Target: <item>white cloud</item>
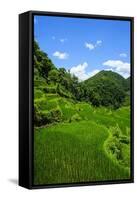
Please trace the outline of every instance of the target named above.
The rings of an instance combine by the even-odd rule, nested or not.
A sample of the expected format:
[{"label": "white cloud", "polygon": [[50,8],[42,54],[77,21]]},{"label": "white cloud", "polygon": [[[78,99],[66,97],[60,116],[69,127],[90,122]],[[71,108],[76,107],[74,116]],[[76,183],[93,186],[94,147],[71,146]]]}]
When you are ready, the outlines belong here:
[{"label": "white cloud", "polygon": [[97,40],[95,44],[87,42],[85,42],[85,47],[89,49],[90,50],[92,50],[96,48],[97,47],[102,45],[102,41],[101,40]]},{"label": "white cloud", "polygon": [[88,68],[88,63],[86,62],[82,63],[84,64],[80,64],[76,66],[73,66],[70,70],[70,72],[71,74],[76,76],[77,78],[78,76],[79,81],[83,81],[93,76],[100,71],[98,70],[94,70],[90,72],[87,73],[86,70],[87,66]]},{"label": "white cloud", "polygon": [[120,53],[120,57],[127,57],[127,54],[125,53]]},{"label": "white cloud", "polygon": [[95,48],[93,44],[91,43],[85,42],[85,47],[89,49],[89,50],[93,50]]},{"label": "white cloud", "polygon": [[97,40],[96,42],[96,46],[101,46],[102,42],[102,40]]},{"label": "white cloud", "polygon": [[66,38],[62,38],[61,37],[60,42],[63,43],[68,40]]},{"label": "white cloud", "polygon": [[124,62],[120,60],[109,60],[105,62],[104,61],[103,65],[109,67],[105,70],[110,70],[118,73],[124,77],[126,78],[130,76],[130,63]]},{"label": "white cloud", "polygon": [[56,51],[56,52],[53,53],[53,56],[57,57],[59,59],[63,59],[61,60],[66,59],[70,56],[69,55],[68,53]]}]

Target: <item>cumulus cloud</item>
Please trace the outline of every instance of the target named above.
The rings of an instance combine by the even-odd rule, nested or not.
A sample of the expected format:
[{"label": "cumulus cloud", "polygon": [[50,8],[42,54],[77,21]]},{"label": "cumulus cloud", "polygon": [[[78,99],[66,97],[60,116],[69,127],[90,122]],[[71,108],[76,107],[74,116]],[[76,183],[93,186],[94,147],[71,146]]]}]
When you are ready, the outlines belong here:
[{"label": "cumulus cloud", "polygon": [[99,70],[94,70],[90,72],[87,73],[86,70],[87,66],[88,68],[88,63],[86,62],[82,63],[84,64],[80,64],[76,66],[73,66],[70,70],[70,72],[71,74],[76,76],[77,78],[78,76],[79,81],[83,81],[89,78],[99,72]]},{"label": "cumulus cloud", "polygon": [[85,42],[85,47],[89,49],[89,50],[93,50],[95,48],[93,44],[91,43]]},{"label": "cumulus cloud", "polygon": [[87,42],[85,42],[85,47],[89,49],[90,50],[92,50],[96,48],[97,47],[102,45],[102,41],[101,40],[97,40],[95,44]]},{"label": "cumulus cloud", "polygon": [[109,60],[105,62],[104,61],[103,65],[109,67],[105,70],[110,70],[118,73],[124,77],[126,78],[130,76],[130,63],[124,62],[120,60]]},{"label": "cumulus cloud", "polygon": [[65,52],[61,52],[57,51],[53,53],[53,56],[57,57],[59,59],[63,59],[61,60],[66,59],[69,57],[69,54]]},{"label": "cumulus cloud", "polygon": [[127,54],[125,53],[120,53],[120,57],[127,57]]}]

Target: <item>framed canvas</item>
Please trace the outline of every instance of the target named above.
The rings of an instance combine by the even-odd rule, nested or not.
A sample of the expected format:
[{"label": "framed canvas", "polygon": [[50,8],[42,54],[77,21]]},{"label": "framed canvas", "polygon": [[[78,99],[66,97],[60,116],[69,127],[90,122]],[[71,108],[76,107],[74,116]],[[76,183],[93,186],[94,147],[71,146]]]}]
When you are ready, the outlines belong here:
[{"label": "framed canvas", "polygon": [[30,189],[37,188],[91,185],[121,183],[134,183],[134,119],[133,115],[134,109],[133,101],[134,95],[133,79],[134,75],[134,26],[134,17],[92,15],[88,14],[78,14],[47,12],[30,11],[19,15],[19,185]]}]

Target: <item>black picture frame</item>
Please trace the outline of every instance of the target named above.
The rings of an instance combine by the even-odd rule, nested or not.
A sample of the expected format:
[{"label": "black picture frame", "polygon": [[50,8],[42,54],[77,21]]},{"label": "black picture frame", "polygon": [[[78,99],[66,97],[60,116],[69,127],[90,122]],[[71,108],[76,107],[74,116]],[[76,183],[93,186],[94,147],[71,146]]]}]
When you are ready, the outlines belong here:
[{"label": "black picture frame", "polygon": [[[85,14],[65,13],[55,12],[33,11],[29,11],[19,15],[19,185],[26,188],[31,189],[35,189],[55,187],[81,186],[98,185],[111,184],[130,183],[134,183],[134,17],[116,16],[99,15]],[[131,120],[131,163],[130,169],[131,171],[131,175],[130,179],[125,180],[101,181],[91,182],[77,183],[73,183],[42,185],[34,185],[33,182],[34,171],[33,169],[34,145],[33,140],[34,142],[33,125],[33,101],[34,97],[33,90],[33,78],[34,74],[33,69],[33,41],[34,37],[33,28],[34,30],[33,23],[33,19],[34,15],[55,16],[65,17],[84,18],[100,19],[123,20],[127,20],[131,22],[130,31],[131,38],[130,39],[130,47],[131,79],[130,83],[131,87],[131,116],[130,114]]]}]

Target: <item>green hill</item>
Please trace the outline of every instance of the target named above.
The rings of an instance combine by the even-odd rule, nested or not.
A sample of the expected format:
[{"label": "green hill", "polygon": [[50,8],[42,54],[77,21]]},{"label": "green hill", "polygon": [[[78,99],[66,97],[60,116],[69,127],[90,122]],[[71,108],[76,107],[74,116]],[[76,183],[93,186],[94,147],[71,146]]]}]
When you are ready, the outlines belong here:
[{"label": "green hill", "polygon": [[104,106],[108,106],[116,108],[119,108],[123,103],[125,99],[128,85],[127,80],[120,75],[114,72],[110,71],[105,71],[103,70],[101,71],[92,77],[87,80],[84,81],[84,84],[87,89],[87,96],[89,96],[89,100],[91,101],[93,105],[98,106],[102,105]]},{"label": "green hill", "polygon": [[127,88],[127,80],[129,79],[126,79],[119,74],[115,72],[102,70],[103,71],[98,72],[97,74],[85,81],[89,86],[91,83],[91,86],[94,81],[95,85],[99,80],[99,82],[102,81],[107,80],[111,80],[112,82],[113,84],[113,82],[118,83],[116,84],[120,86],[118,87],[120,87],[124,90],[128,89]]},{"label": "green hill", "polygon": [[39,46],[35,41],[34,43],[34,80],[35,88],[41,90],[39,93],[43,92],[50,93],[55,93],[59,94],[59,96],[67,98],[70,98],[77,101],[85,101],[90,103],[95,106],[106,106],[111,107],[116,109],[123,105],[126,100],[127,102],[127,97],[129,92],[130,86],[130,79],[126,79],[124,78],[120,75],[114,72],[110,71],[101,71],[92,77],[85,81],[81,83],[78,82],[78,78],[73,75],[73,76],[67,71],[63,68],[61,68],[57,69],[49,58],[47,54],[40,50]]},{"label": "green hill", "polygon": [[[126,79],[114,72],[110,71],[102,71],[85,81],[79,83],[77,77],[73,76],[67,71],[63,68],[57,69],[49,58],[45,52],[41,51],[37,43],[38,42],[34,42],[34,99],[35,97],[34,104],[34,119],[36,126],[39,126],[56,122],[62,121],[64,118],[62,110],[59,105],[59,100],[71,102],[73,108],[74,107],[74,103],[79,102],[85,102],[91,105],[96,106],[103,106],[117,109],[118,108],[123,105],[129,105],[129,79]],[[78,117],[77,113],[73,112]]]}]

